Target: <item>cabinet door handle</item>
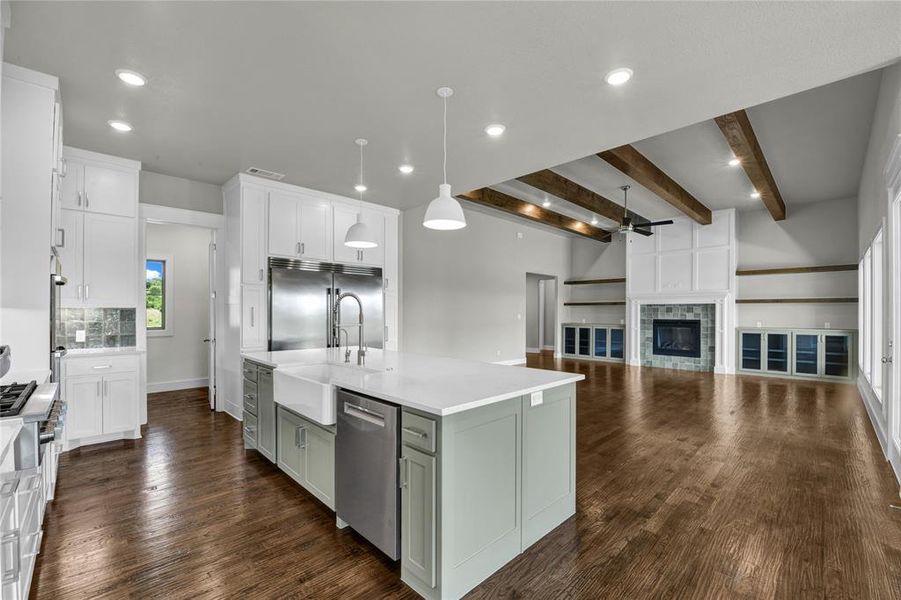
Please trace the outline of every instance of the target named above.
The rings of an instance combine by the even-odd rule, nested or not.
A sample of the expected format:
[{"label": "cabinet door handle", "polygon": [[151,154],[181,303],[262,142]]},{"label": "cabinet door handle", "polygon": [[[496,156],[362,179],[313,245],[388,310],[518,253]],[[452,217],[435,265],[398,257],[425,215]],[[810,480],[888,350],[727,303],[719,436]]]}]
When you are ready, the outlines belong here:
[{"label": "cabinet door handle", "polygon": [[90,285],[86,284],[84,286],[84,299],[87,300],[89,299],[89,286]]},{"label": "cabinet door handle", "polygon": [[89,207],[89,197],[87,192],[85,190],[84,195],[84,203],[86,208]]},{"label": "cabinet door handle", "polygon": [[413,428],[407,427],[403,427],[402,432],[408,433],[421,439],[425,439],[429,437],[427,433]]},{"label": "cabinet door handle", "polygon": [[77,195],[77,206],[80,207],[82,206],[82,192],[78,192]]},{"label": "cabinet door handle", "polygon": [[406,488],[408,484],[407,468],[408,460],[406,457],[401,457],[399,460],[399,467],[400,475],[399,488]]},{"label": "cabinet door handle", "polygon": [[303,242],[301,242],[300,247],[301,251],[301,255],[305,254],[305,243]]},{"label": "cabinet door handle", "polygon": [[61,177],[65,178],[67,176],[68,172],[68,164],[67,159],[63,158],[61,160],[62,169],[61,170]]},{"label": "cabinet door handle", "polygon": [[255,319],[255,307],[251,306],[250,309],[250,326],[253,327],[256,325],[254,323]]},{"label": "cabinet door handle", "polygon": [[58,228],[57,231],[59,235],[58,242],[58,246],[62,248],[66,247],[65,246],[65,229],[61,228]]},{"label": "cabinet door handle", "polygon": [[82,299],[83,291],[83,287],[80,283],[77,287],[77,297],[80,302]]},{"label": "cabinet door handle", "polygon": [[2,581],[14,581],[19,578],[20,570],[20,544],[19,531],[16,530],[3,536],[0,540],[0,548],[9,547],[10,549],[6,554],[12,557],[13,563],[10,567],[2,572]]},{"label": "cabinet door handle", "polygon": [[264,274],[263,276],[264,271],[263,269],[259,269],[259,273],[258,277],[261,282],[263,279]]},{"label": "cabinet door handle", "polygon": [[295,427],[295,446],[300,449],[306,448],[306,428],[302,426]]}]

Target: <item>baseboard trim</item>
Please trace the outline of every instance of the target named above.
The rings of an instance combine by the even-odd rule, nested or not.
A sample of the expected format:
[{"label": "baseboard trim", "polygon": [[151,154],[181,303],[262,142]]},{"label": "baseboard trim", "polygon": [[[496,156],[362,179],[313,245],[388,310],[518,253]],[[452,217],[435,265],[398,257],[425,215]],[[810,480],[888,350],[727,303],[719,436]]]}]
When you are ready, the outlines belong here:
[{"label": "baseboard trim", "polygon": [[857,387],[874,431],[879,442],[882,452],[887,459],[889,458],[886,434],[884,430],[881,418],[877,411],[878,403],[864,375],[859,373],[857,380]]},{"label": "baseboard trim", "polygon": [[504,360],[500,361],[495,361],[494,364],[513,366],[517,365],[526,364],[526,357],[521,358]]},{"label": "baseboard trim", "polygon": [[526,349],[526,353],[533,353],[535,354],[540,353],[540,348],[536,347],[535,348],[531,348],[527,347]]},{"label": "baseboard trim", "polygon": [[153,393],[174,391],[204,387],[208,387],[208,378],[203,378],[189,379],[185,380],[151,383],[148,382],[146,388],[148,393]]},{"label": "baseboard trim", "polygon": [[553,351],[555,350],[555,346],[553,345],[547,345],[543,347],[543,350],[549,351]]},{"label": "baseboard trim", "polygon": [[238,421],[243,421],[243,407],[233,403],[226,399],[223,399],[223,404],[224,412]]}]

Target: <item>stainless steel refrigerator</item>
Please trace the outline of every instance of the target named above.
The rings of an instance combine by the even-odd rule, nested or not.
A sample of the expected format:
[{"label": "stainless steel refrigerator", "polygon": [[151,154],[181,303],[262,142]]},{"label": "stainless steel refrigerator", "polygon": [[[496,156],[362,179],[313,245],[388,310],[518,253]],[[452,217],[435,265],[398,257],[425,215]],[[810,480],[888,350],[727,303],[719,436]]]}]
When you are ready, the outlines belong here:
[{"label": "stainless steel refrigerator", "polygon": [[[269,258],[269,350],[282,350],[333,347],[338,345],[338,335],[342,346],[346,343],[344,335],[337,330],[333,321],[333,310],[335,299],[341,293],[352,292],[361,299],[364,317],[364,345],[369,348],[383,348],[385,331],[384,322],[384,296],[382,272],[381,268],[337,264],[291,259]],[[355,348],[359,343],[358,304],[349,298],[341,302],[340,322],[347,335],[347,344]]]}]

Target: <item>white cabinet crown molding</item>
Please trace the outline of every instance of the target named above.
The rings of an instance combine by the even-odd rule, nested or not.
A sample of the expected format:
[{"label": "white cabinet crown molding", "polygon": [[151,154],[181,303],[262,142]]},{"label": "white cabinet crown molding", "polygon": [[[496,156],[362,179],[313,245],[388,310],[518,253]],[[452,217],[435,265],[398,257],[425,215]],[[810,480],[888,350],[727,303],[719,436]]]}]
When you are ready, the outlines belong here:
[{"label": "white cabinet crown molding", "polygon": [[364,208],[375,210],[388,214],[396,216],[400,214],[400,210],[390,207],[365,201],[361,201],[348,197],[287,183],[275,181],[239,172],[223,185],[223,190],[230,189],[240,184],[262,187],[268,190],[275,190],[290,193],[300,193],[337,204],[360,207],[361,203]]},{"label": "white cabinet crown molding", "polygon": [[142,162],[95,152],[63,145],[63,153],[65,158],[94,163],[103,166],[132,171],[140,171],[142,167]]}]

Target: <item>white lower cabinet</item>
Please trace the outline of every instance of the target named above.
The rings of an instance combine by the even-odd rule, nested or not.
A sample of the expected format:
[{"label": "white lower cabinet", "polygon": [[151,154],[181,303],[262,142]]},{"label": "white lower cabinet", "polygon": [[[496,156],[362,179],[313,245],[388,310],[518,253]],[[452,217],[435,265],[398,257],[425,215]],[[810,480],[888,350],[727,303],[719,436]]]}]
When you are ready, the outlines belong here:
[{"label": "white lower cabinet", "polygon": [[70,449],[83,445],[123,438],[135,438],[140,436],[139,395],[139,367],[136,355],[108,357],[70,357],[65,360],[65,385],[64,396],[68,406],[65,431],[65,448]]},{"label": "white lower cabinet", "polygon": [[103,431],[103,405],[101,388],[102,384],[102,376],[84,375],[83,376],[67,377],[65,385],[65,395],[68,407],[68,411],[66,419],[66,434],[68,438],[78,439],[100,435]]}]

